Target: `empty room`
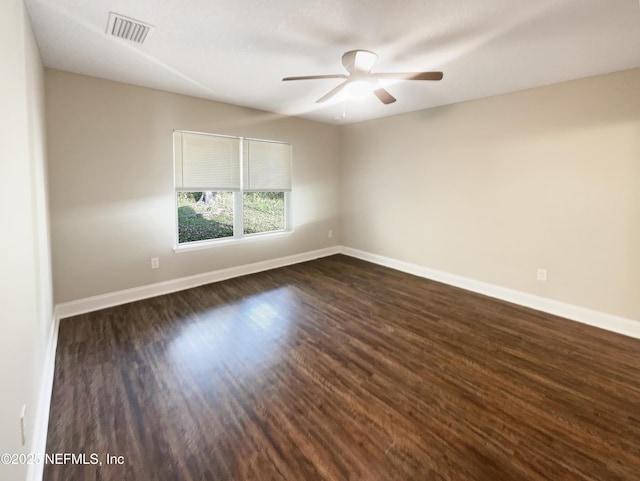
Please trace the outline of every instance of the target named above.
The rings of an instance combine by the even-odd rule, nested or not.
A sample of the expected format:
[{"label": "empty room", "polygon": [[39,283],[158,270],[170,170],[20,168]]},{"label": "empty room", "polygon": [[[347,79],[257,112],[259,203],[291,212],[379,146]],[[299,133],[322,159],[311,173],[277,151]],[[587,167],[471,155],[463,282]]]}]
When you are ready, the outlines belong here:
[{"label": "empty room", "polygon": [[0,481],[526,481],[640,481],[640,3],[636,0],[447,1],[271,0],[3,0],[0,4],[0,78],[2,147],[0,266]]}]

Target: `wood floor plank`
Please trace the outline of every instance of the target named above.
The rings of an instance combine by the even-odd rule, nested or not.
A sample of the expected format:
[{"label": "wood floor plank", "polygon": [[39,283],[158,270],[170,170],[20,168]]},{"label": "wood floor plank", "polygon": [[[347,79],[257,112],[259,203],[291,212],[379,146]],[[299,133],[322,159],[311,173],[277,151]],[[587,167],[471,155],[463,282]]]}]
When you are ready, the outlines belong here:
[{"label": "wood floor plank", "polygon": [[[137,481],[141,480],[246,481],[383,481],[640,480],[640,341],[343,256],[338,255],[66,319],[61,321],[47,447],[47,453],[96,453],[103,465],[47,464],[44,481]],[[125,457],[123,465],[105,464],[107,454]]]}]

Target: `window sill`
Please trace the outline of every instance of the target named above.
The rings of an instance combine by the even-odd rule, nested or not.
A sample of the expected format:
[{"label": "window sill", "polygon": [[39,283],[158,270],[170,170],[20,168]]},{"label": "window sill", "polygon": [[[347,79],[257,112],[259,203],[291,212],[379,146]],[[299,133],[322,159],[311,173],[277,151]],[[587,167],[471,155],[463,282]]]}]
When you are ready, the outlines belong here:
[{"label": "window sill", "polygon": [[287,237],[292,235],[294,231],[283,231],[281,232],[253,234],[240,238],[234,238],[202,241],[198,241],[186,244],[175,246],[172,250],[176,253],[181,253],[205,249],[228,246],[253,242],[257,240],[266,239],[270,239],[282,237]]}]

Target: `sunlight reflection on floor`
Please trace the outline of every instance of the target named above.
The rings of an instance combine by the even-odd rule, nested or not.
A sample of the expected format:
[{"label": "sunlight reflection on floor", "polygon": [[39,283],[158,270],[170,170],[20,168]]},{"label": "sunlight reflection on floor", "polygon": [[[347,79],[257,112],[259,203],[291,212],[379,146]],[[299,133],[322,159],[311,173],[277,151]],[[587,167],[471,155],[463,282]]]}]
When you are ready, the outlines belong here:
[{"label": "sunlight reflection on floor", "polygon": [[[219,369],[229,370],[234,376],[242,377],[271,367],[281,361],[282,347],[287,341],[291,324],[291,313],[288,309],[294,302],[295,293],[291,287],[286,286],[270,291],[243,298],[233,303],[215,307],[197,314],[187,320],[171,342],[166,354],[171,358],[173,368],[182,373],[197,377],[209,375]],[[278,310],[278,306],[290,306],[283,310]],[[281,299],[281,302],[274,303],[274,299]]]}]

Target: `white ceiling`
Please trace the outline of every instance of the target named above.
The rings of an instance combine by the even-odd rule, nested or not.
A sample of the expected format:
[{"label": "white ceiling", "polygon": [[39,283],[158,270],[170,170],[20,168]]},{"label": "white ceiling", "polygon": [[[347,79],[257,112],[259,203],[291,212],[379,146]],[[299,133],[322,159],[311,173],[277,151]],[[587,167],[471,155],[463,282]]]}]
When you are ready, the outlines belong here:
[{"label": "white ceiling", "polygon": [[[295,115],[331,123],[348,123],[447,104],[640,66],[640,6],[638,0],[281,0],[26,0],[44,64],[49,67],[289,115]],[[385,106],[373,95],[357,100],[336,99],[323,105],[314,102],[341,81],[334,79],[281,82],[283,76],[342,73],[341,54],[350,49],[370,49],[380,56],[372,71],[403,71],[442,70],[445,78],[440,82],[410,81],[383,84],[399,101]],[[105,35],[110,10],[155,26],[155,31],[143,46]]]}]

